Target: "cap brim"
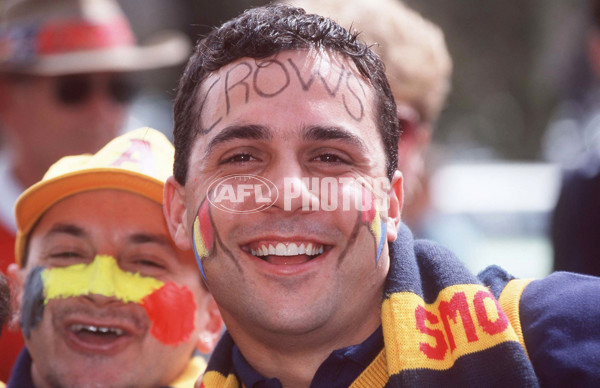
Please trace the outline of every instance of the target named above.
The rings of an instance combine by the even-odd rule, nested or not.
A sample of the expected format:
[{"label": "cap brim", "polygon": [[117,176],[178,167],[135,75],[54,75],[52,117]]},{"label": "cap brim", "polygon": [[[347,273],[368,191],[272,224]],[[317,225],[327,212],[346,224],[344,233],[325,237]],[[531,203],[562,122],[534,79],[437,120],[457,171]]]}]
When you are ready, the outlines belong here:
[{"label": "cap brim", "polygon": [[40,56],[32,65],[20,64],[9,67],[3,66],[0,71],[50,76],[57,76],[67,74],[102,72],[127,72],[148,70],[175,65],[181,63],[189,57],[191,49],[191,45],[188,38],[184,34],[174,31],[167,31],[155,36],[144,45],[120,47],[105,49],[82,51],[71,53]]},{"label": "cap brim", "polygon": [[23,193],[15,205],[15,212],[18,230],[15,249],[17,263],[21,263],[26,241],[26,237],[37,222],[49,208],[61,200],[78,193],[94,190],[105,189],[111,189],[128,191],[140,195],[158,203],[162,205],[162,200],[164,183],[147,175],[123,169],[107,168],[96,168],[63,175],[56,178],[40,182],[32,186]]}]

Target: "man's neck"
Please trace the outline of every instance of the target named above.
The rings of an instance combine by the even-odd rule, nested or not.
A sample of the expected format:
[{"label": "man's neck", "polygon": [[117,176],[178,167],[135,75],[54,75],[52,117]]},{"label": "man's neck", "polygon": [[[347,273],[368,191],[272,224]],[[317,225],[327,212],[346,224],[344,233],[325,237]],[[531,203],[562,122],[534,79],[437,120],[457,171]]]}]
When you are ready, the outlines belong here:
[{"label": "man's neck", "polygon": [[267,333],[262,333],[244,328],[228,327],[236,344],[250,365],[262,375],[268,378],[274,377],[280,380],[284,388],[308,388],[319,367],[329,356],[335,350],[362,343],[381,325],[380,314],[370,314],[372,318],[350,323],[346,328],[327,328],[319,329],[309,333],[294,335]]}]

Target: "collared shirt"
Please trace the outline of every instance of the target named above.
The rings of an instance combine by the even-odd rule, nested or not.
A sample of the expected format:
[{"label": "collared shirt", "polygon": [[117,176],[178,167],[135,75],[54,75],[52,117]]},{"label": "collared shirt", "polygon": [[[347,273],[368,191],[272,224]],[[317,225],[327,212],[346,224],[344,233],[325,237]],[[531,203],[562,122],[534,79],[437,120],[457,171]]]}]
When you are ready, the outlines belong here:
[{"label": "collared shirt", "polygon": [[[384,346],[383,335],[381,326],[361,344],[351,346],[333,351],[318,369],[314,376],[310,386],[312,388],[324,388],[347,387],[353,382],[374,359]],[[280,381],[276,378],[267,378],[263,376],[252,367],[246,360],[237,346],[233,347],[233,364],[237,375],[246,388],[282,388]]]}]

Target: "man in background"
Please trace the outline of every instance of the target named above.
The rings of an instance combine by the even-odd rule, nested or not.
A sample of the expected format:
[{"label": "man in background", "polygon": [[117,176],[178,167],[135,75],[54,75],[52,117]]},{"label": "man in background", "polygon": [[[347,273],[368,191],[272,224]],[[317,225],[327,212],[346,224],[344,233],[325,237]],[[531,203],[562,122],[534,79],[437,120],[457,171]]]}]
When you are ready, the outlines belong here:
[{"label": "man in background", "polygon": [[19,323],[27,343],[13,370],[8,386],[12,388],[165,387],[191,388],[204,369],[205,363],[196,350],[209,354],[221,333],[222,322],[215,303],[205,288],[192,251],[178,250],[170,238],[161,207],[164,181],[170,172],[173,161],[173,146],[163,134],[150,128],[142,128],[117,137],[96,153],[64,157],[52,166],[42,180],[25,191],[16,203],[17,226],[16,261],[8,270],[18,288],[15,293],[19,302]]},{"label": "man in background", "polygon": [[452,61],[441,29],[399,0],[331,0],[327,1],[315,0],[280,1],[303,8],[308,12],[330,17],[346,28],[360,31],[359,39],[370,45],[384,62],[388,79],[397,104],[397,114],[402,132],[398,147],[398,169],[404,174],[405,206],[403,212],[403,221],[414,231],[419,229],[423,214],[428,206],[427,191],[426,151],[431,141],[432,133],[451,86]]},{"label": "man in background", "polygon": [[[600,205],[600,120],[600,110],[598,106],[600,99],[594,98],[590,104],[587,121],[581,130],[583,134],[582,150],[576,155],[576,162],[566,168],[563,174],[561,191],[552,217],[551,233],[554,255],[554,270],[575,272],[597,276],[600,276]],[[591,0],[588,4],[590,8],[590,24],[586,38],[588,60],[597,84],[600,79],[600,0]]]},{"label": "man in background", "polygon": [[[185,58],[189,51],[188,41],[180,35],[161,34],[148,46],[139,46],[126,17],[115,0],[22,0],[2,2],[0,29],[0,127],[3,150],[0,156],[0,270],[5,272],[7,267],[14,260],[14,238],[16,230],[13,212],[14,203],[23,189],[40,180],[49,166],[63,156],[96,151],[119,133],[123,127],[129,103],[135,92],[134,72],[177,64]],[[7,329],[0,339],[0,380],[5,380],[22,344],[22,338]]]}]

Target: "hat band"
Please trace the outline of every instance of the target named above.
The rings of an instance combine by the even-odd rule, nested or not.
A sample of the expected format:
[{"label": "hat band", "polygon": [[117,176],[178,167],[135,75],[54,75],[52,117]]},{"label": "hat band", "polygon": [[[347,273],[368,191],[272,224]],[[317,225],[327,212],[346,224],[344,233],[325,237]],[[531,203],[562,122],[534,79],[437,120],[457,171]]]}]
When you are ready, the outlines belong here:
[{"label": "hat band", "polygon": [[79,21],[48,25],[41,29],[38,38],[38,52],[41,54],[58,54],[66,52],[85,50],[100,49],[110,47],[131,45],[135,44],[135,38],[130,29],[128,22],[123,18],[117,18],[108,23],[98,24],[93,24]]},{"label": "hat band", "polygon": [[0,61],[5,61],[9,63],[18,63],[34,61],[38,55],[47,55],[58,54],[89,50],[94,50],[124,46],[131,46],[136,44],[136,40],[127,20],[121,16],[101,24],[78,20],[66,21],[47,25],[27,24],[5,29],[0,32]]}]

